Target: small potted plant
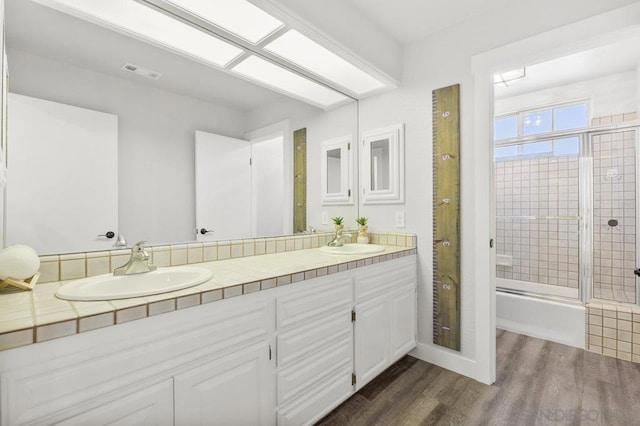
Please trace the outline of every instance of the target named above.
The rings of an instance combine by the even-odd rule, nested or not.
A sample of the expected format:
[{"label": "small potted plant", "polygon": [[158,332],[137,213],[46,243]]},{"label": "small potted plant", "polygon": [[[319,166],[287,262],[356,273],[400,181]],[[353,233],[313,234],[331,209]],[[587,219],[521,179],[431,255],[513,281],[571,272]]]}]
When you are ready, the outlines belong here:
[{"label": "small potted plant", "polygon": [[344,218],[342,217],[337,217],[339,216],[332,218],[333,223],[334,221],[336,231],[342,230],[344,227],[344,223],[343,225]]},{"label": "small potted plant", "polygon": [[358,243],[367,244],[369,243],[368,232],[367,234],[368,228],[367,224],[369,220],[365,217],[361,217],[356,219],[356,221],[358,224],[358,236],[357,241]]}]

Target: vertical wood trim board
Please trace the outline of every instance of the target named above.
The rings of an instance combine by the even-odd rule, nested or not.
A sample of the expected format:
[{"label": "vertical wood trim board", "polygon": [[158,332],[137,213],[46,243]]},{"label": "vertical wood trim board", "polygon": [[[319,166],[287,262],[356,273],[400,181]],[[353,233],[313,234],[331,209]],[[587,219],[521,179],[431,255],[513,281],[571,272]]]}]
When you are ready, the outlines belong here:
[{"label": "vertical wood trim board", "polygon": [[433,343],[445,347],[459,351],[460,347],[460,178],[460,117],[459,98],[460,84],[447,87],[432,91],[433,148]]},{"label": "vertical wood trim board", "polygon": [[306,207],[306,167],[307,169],[306,159],[307,147],[306,128],[296,130],[293,134],[294,152],[294,191],[293,216],[294,220],[293,229],[293,233],[299,233],[305,231],[307,228],[306,224],[307,220]]}]

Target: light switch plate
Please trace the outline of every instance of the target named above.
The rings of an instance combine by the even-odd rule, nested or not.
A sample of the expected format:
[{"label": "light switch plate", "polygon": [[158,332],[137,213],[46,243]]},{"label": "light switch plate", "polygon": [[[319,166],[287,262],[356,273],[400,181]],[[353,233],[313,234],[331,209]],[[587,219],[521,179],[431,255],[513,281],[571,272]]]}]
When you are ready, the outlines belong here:
[{"label": "light switch plate", "polygon": [[404,228],[405,226],[405,212],[403,211],[396,211],[395,214],[395,224],[396,228]]},{"label": "light switch plate", "polygon": [[323,211],[321,217],[322,225],[327,225],[329,224],[329,220],[328,213],[325,211]]}]

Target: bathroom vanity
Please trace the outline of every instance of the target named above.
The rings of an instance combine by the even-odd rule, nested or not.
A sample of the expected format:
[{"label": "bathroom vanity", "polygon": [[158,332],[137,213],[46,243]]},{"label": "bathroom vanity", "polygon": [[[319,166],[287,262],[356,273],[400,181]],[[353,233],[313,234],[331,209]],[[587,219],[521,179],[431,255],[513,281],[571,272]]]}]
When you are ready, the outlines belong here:
[{"label": "bathroom vanity", "polygon": [[[299,425],[317,421],[416,346],[416,250],[389,246],[386,255],[334,256],[320,253],[317,249],[261,256],[262,260],[309,255],[311,251],[316,262],[290,276],[302,273],[302,280],[275,280],[273,288],[265,289],[207,303],[202,293],[201,304],[163,314],[0,352],[1,425],[40,424],[89,424],[118,422],[156,424],[228,424]],[[200,264],[214,268],[225,263],[219,261]],[[234,260],[250,265],[254,257]]]}]

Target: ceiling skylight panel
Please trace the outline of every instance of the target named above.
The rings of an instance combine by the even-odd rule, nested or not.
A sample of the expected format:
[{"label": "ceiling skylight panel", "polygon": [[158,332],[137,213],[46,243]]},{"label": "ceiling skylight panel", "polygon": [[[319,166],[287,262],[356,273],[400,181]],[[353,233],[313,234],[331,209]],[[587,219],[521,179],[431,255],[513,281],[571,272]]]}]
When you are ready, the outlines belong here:
[{"label": "ceiling skylight panel", "polygon": [[251,43],[256,44],[275,31],[284,26],[283,23],[256,6],[245,0],[165,0],[165,1],[191,13],[198,16],[208,22],[240,37]]},{"label": "ceiling skylight panel", "polygon": [[236,73],[261,84],[267,86],[291,96],[308,102],[324,108],[328,108],[344,102],[350,100],[347,96],[319,84],[263,59],[252,55],[236,65],[231,70]]},{"label": "ceiling skylight panel", "polygon": [[358,95],[362,95],[384,87],[385,84],[339,56],[295,30],[290,30],[265,46],[264,49],[284,59],[345,88]]},{"label": "ceiling skylight panel", "polygon": [[44,4],[109,27],[180,52],[200,61],[217,66],[223,67],[242,54],[243,50],[222,40],[132,0],[36,0]]}]

